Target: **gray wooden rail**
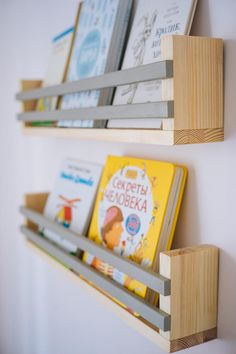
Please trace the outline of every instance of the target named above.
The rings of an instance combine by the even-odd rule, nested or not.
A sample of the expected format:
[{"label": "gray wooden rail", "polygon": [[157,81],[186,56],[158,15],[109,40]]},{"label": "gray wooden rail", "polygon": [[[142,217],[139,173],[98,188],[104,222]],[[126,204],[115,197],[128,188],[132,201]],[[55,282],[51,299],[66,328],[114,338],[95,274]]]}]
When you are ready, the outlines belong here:
[{"label": "gray wooden rail", "polygon": [[[149,64],[129,69],[108,73],[102,75],[76,81],[48,87],[30,90],[21,92],[16,95],[17,100],[25,101],[44,97],[55,96],[61,96],[67,94],[71,94],[84,91],[114,87],[148,81],[173,77],[173,61],[163,61],[155,63]],[[152,103],[120,105],[108,105],[102,106],[60,110],[39,112],[35,111],[18,114],[18,120],[28,122],[58,121],[65,120],[73,121],[76,120],[97,120],[120,119],[158,118],[164,119],[167,118],[173,118],[174,114],[174,101],[161,101]]]},{"label": "gray wooden rail", "polygon": [[122,119],[155,118],[173,118],[174,112],[174,105],[173,101],[160,101],[162,102],[151,103],[111,106],[113,105],[105,106],[72,109],[60,110],[40,112],[35,111],[17,114],[18,120],[28,122],[38,121],[42,121],[79,120],[97,120],[118,119]]},{"label": "gray wooden rail", "polygon": [[120,256],[105,248],[95,243],[86,237],[82,235],[77,234],[50,220],[41,214],[34,211],[28,208],[24,207],[20,207],[20,211],[26,218],[30,220],[36,224],[46,228],[64,237],[69,241],[76,245],[80,249],[88,252],[96,256],[114,267],[127,274],[131,277],[143,283],[155,291],[163,295],[170,295],[170,280],[148,269],[144,268],[132,261]]},{"label": "gray wooden rail", "polygon": [[72,82],[69,82],[58,85],[21,92],[16,95],[16,99],[21,101],[25,101],[34,99],[38,99],[44,97],[57,96],[90,90],[121,86],[123,85],[130,84],[158,79],[163,79],[173,77],[173,61],[162,61],[158,62],[120,71],[113,72],[93,77]]},{"label": "gray wooden rail", "polygon": [[170,330],[170,315],[153,306],[150,305],[141,298],[126,289],[125,288],[81,261],[76,257],[67,253],[57,246],[28,228],[22,225],[21,231],[27,238],[29,240],[51,256],[57,259],[67,267],[78,273],[88,279],[96,286],[102,289],[134,311],[138,313],[148,321],[164,331]]}]

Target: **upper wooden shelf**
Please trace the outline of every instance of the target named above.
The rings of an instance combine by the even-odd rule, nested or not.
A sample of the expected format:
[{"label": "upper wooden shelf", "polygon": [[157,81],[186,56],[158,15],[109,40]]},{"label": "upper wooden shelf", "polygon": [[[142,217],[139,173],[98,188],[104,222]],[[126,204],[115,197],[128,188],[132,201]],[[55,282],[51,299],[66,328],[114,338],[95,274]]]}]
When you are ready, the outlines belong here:
[{"label": "upper wooden shelf", "polygon": [[[224,140],[223,103],[223,40],[214,38],[183,36],[174,35],[163,37],[161,45],[162,61],[155,63],[111,73],[70,83],[63,84],[45,88],[39,88],[41,81],[22,81],[23,92],[17,94],[17,99],[23,101],[23,113],[18,115],[18,119],[24,122],[24,134],[41,135],[72,138],[110,141],[169,145],[211,142]],[[162,101],[153,103],[111,106],[92,107],[60,111],[38,112],[34,110],[38,98],[61,95],[87,90],[107,88],[153,80],[162,79]],[[157,118],[162,120],[162,129],[99,129],[39,127],[31,127],[31,121],[50,121],[90,119],[124,119],[127,118],[131,119],[144,118]]]}]

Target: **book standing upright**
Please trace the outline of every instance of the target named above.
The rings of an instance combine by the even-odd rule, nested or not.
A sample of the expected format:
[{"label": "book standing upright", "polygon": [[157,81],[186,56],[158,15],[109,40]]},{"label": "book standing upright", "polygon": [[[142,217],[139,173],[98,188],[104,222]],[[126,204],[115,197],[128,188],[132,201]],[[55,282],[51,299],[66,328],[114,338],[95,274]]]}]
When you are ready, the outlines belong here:
[{"label": "book standing upright", "polygon": [[[101,165],[70,159],[63,160],[63,162],[59,172],[53,189],[48,198],[44,211],[45,216],[54,221],[67,228],[69,228],[73,231],[82,234],[86,234],[88,229],[89,224],[97,189],[99,182],[102,169]],[[43,235],[67,250],[73,253],[77,251],[76,247],[65,238],[56,234],[48,229],[43,229],[42,232]]]},{"label": "book standing upright", "polygon": [[[131,30],[122,66],[122,69],[148,64],[161,60],[161,53],[160,48],[161,42],[161,38],[166,35],[177,34],[189,34],[197,2],[197,0],[143,0],[138,0],[137,7],[135,12]],[[141,103],[162,101],[162,89],[161,80],[156,80],[143,83],[137,83],[126,86],[117,87],[114,97],[113,104],[117,105]],[[162,119],[123,119],[109,120],[108,124],[108,128],[161,128]]]},{"label": "book standing upright", "polygon": [[[76,31],[74,44],[66,81],[73,81],[103,74],[106,72],[114,71],[119,68],[122,51],[131,10],[132,0],[114,0],[110,1],[104,0],[85,0],[82,5],[81,11],[78,24]],[[100,105],[110,104],[112,99],[113,89],[106,89],[102,90],[96,90],[72,94],[68,94],[62,97],[61,105],[61,109],[70,109],[84,107],[94,107]],[[57,124],[61,127],[104,127],[107,121],[77,120],[75,121],[62,121]]]},{"label": "book standing upright", "polygon": [[[170,249],[184,188],[186,177],[186,169],[182,166],[177,166],[171,163],[124,157],[108,156],[99,188],[88,236],[93,241],[100,244],[116,253],[152,270],[158,271],[159,253],[164,250]],[[85,253],[83,257],[84,261],[143,298],[154,304],[156,300],[156,294],[145,286],[90,254]]]}]

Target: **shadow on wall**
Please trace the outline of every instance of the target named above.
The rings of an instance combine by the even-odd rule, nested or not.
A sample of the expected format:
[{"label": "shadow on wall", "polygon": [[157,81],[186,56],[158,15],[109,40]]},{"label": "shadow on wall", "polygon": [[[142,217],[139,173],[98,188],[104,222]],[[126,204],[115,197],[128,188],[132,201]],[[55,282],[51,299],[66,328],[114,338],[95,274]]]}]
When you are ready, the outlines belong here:
[{"label": "shadow on wall", "polygon": [[229,304],[235,304],[236,292],[236,288],[235,281],[232,279],[230,280],[231,275],[233,278],[232,271],[234,269],[236,269],[235,259],[227,252],[221,248],[220,253],[220,257],[219,280],[219,291],[218,304],[221,304],[221,306],[218,305],[218,337],[220,341],[227,342],[228,347],[230,342],[232,347],[232,348],[236,348],[235,325],[233,327],[232,324],[236,322],[235,315],[235,310]]},{"label": "shadow on wall", "polygon": [[[180,210],[176,227],[173,243],[173,249],[196,245],[201,243],[201,231],[199,213],[199,197],[196,174],[192,166],[188,166],[188,172],[187,181]],[[191,234],[189,234],[189,230],[191,230]]]},{"label": "shadow on wall", "polygon": [[[233,103],[235,99],[236,83],[236,72],[229,69],[235,66],[236,48],[236,42],[234,33],[230,27],[226,33],[219,34],[219,37],[224,37],[224,117],[227,117],[224,124],[225,128],[225,140],[230,139],[235,136],[236,132],[236,123],[235,116],[234,107]],[[213,36],[211,16],[212,16],[210,9],[210,0],[198,0],[198,4],[192,26],[191,35],[202,36]],[[227,38],[228,33],[235,38]]]},{"label": "shadow on wall", "polygon": [[236,47],[236,39],[225,39],[224,42],[224,116],[225,140],[235,138],[236,132],[235,106],[236,79],[236,71],[229,68],[235,67]]},{"label": "shadow on wall", "polygon": [[209,1],[203,0],[198,0],[198,2],[191,30],[190,34],[194,36],[194,35],[199,36],[212,36],[211,15],[210,7],[209,5]]}]

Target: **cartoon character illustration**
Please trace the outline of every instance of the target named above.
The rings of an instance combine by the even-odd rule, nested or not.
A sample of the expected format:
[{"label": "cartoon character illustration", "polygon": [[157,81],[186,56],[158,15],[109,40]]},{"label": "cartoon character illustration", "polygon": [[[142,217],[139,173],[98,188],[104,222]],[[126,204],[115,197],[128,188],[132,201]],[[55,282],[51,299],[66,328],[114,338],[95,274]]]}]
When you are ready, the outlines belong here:
[{"label": "cartoon character illustration", "polygon": [[152,188],[153,188],[157,187],[158,183],[157,178],[158,177],[154,176],[151,178],[151,182]]},{"label": "cartoon character illustration", "polygon": [[142,163],[143,166],[142,171],[141,178],[144,179],[147,173],[147,168],[145,163]]},{"label": "cartoon character illustration", "polygon": [[[124,231],[122,223],[124,219],[122,212],[120,208],[116,206],[112,206],[107,209],[105,217],[103,226],[101,232],[103,244],[109,249],[112,250],[119,245],[123,231]],[[99,259],[95,257],[92,257],[91,262],[92,266],[119,283],[126,287],[129,287],[130,291],[134,291],[134,288],[132,284],[133,279],[104,262]],[[140,260],[140,264],[143,254],[143,249],[142,252],[139,246],[135,251],[134,258],[135,260],[135,253]],[[125,250],[126,242],[122,240],[121,247],[121,254],[123,254]]]},{"label": "cartoon character illustration", "polygon": [[[151,35],[154,25],[156,21],[158,12],[157,13],[157,9],[150,17],[148,13],[146,13],[138,22],[138,27],[143,21],[143,28],[142,30],[137,36],[132,47],[134,60],[134,65],[132,66],[138,66],[143,64],[146,48],[146,46],[147,42]],[[126,89],[122,91],[121,95],[124,96],[130,93],[130,95],[127,100],[127,104],[132,104],[137,90],[138,85],[137,83],[129,85]]]},{"label": "cartoon character illustration", "polygon": [[101,234],[102,234],[103,242],[107,248],[112,250],[119,245],[120,239],[124,230],[122,225],[123,219],[124,221],[122,212],[120,208],[116,206],[113,206],[107,209]]},{"label": "cartoon character illustration", "polygon": [[152,212],[153,213],[152,217],[150,221],[150,224],[154,225],[156,217],[157,212],[159,207],[159,203],[156,201],[154,201],[154,204]]},{"label": "cartoon character illustration", "polygon": [[79,202],[82,200],[79,198],[71,199],[67,199],[67,198],[61,195],[59,195],[59,198],[64,202],[56,207],[60,208],[55,218],[55,221],[60,224],[67,228],[69,228],[71,224],[72,220],[72,209],[78,207],[74,204]]},{"label": "cartoon character illustration", "polygon": [[125,164],[120,165],[120,175],[123,176],[123,175],[125,168],[129,166],[129,163],[125,163]]}]

